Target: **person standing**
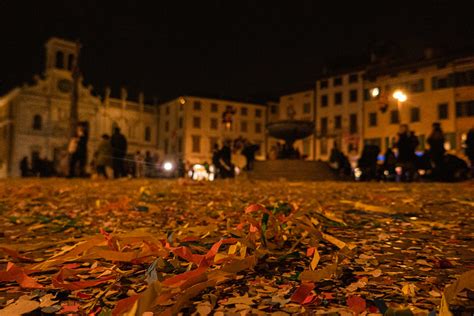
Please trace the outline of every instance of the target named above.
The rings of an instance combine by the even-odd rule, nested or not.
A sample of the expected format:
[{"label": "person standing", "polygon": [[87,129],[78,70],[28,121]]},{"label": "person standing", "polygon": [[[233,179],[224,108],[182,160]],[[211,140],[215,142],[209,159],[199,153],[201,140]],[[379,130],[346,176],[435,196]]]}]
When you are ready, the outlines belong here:
[{"label": "person standing", "polygon": [[98,148],[95,154],[95,162],[97,174],[100,176],[103,176],[106,180],[108,177],[106,171],[106,167],[111,165],[112,153],[112,147],[110,143],[110,139],[109,135],[105,134],[102,135],[102,140],[98,147]]},{"label": "person standing", "polygon": [[436,179],[440,179],[443,168],[443,159],[445,152],[444,144],[445,142],[445,137],[440,125],[440,123],[432,123],[432,131],[427,140],[430,148],[429,151],[430,158],[433,164],[433,177]]},{"label": "person standing", "polygon": [[145,164],[145,177],[151,177],[152,175],[152,171],[154,167],[153,158],[151,155],[150,151],[146,151],[145,154],[144,160]]},{"label": "person standing", "polygon": [[142,153],[138,150],[135,155],[134,157],[135,167],[136,174],[134,175],[138,178],[142,178],[144,175],[144,170],[145,166],[144,157]]},{"label": "person standing", "polygon": [[85,176],[85,169],[87,158],[87,144],[88,138],[84,126],[80,125],[77,128],[75,136],[71,139],[69,144],[68,149],[70,155],[69,164],[69,177],[71,178],[76,176],[76,172],[77,170],[80,177]]},{"label": "person standing", "polygon": [[114,132],[111,138],[112,153],[113,155],[112,159],[112,163],[114,178],[118,178],[126,176],[124,165],[124,159],[126,155],[127,151],[127,141],[124,135],[120,131],[120,127],[115,127]]},{"label": "person standing", "polygon": [[27,156],[24,156],[20,162],[20,165],[21,177],[28,177],[30,173],[29,163],[28,158]]},{"label": "person standing", "polygon": [[231,161],[232,161],[232,152],[230,146],[230,141],[226,140],[223,145],[223,146],[220,151],[219,155],[220,173],[221,178],[231,178],[235,177],[234,166]]},{"label": "person standing", "polygon": [[400,128],[399,132],[397,136],[396,146],[398,150],[397,162],[402,168],[403,173],[405,180],[410,180],[413,174],[415,158],[416,158],[415,150],[418,144],[418,140],[417,140],[415,135],[409,132],[408,125],[402,124]]}]

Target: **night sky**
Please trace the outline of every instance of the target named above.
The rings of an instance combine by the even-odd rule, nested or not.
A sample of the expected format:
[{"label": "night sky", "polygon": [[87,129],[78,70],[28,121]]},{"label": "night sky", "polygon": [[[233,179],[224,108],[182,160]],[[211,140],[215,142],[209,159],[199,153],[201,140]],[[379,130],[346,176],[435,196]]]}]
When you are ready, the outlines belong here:
[{"label": "night sky", "polygon": [[138,91],[144,91],[148,101],[154,96],[162,100],[184,94],[218,95],[236,98],[271,98],[306,87],[310,87],[323,65],[328,64],[332,67],[353,64],[367,58],[372,48],[387,43],[407,55],[417,54],[424,46],[447,47],[454,49],[464,49],[472,45],[474,37],[474,20],[471,7],[458,1],[367,1],[365,5],[360,1],[285,1],[286,6],[274,1],[209,1],[159,1],[110,1],[89,0],[35,1],[1,0],[0,5],[1,52],[0,65],[0,92],[4,92],[42,72],[44,65],[44,43],[51,35],[74,40],[79,39],[83,45],[81,67],[86,83],[94,86],[95,93],[103,95],[104,86],[109,85],[113,90],[113,95],[118,96],[120,86],[127,86],[130,98],[136,98]]}]

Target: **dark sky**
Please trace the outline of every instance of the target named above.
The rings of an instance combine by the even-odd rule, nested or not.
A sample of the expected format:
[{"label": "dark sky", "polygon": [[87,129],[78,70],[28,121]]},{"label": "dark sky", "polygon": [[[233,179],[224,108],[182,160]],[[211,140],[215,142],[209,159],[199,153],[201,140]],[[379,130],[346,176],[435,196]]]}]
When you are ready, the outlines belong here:
[{"label": "dark sky", "polygon": [[460,1],[319,1],[288,0],[284,1],[242,0],[146,1],[60,0],[37,1],[1,0],[0,5],[0,92],[32,79],[34,73],[41,73],[44,63],[44,43],[51,35],[80,40],[83,46],[81,67],[86,82],[93,85],[96,93],[102,94],[105,86],[110,85],[117,96],[120,86],[128,87],[130,96],[135,97],[138,91],[143,90],[149,100],[152,95],[162,99],[171,98],[181,94],[211,94],[242,98],[251,97],[272,97],[310,85],[325,62],[337,60],[340,65],[367,55],[373,43],[390,42],[409,53],[428,45],[463,48],[474,39],[474,20],[471,8]]}]

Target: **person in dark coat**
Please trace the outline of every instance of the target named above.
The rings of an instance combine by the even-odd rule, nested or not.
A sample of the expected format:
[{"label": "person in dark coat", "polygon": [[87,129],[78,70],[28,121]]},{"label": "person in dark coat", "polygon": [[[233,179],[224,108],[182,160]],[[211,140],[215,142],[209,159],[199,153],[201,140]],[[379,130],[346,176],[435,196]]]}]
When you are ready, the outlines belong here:
[{"label": "person in dark coat", "polygon": [[220,171],[222,167],[221,168],[220,161],[220,150],[218,144],[214,144],[212,154],[212,164],[213,164],[215,169],[215,173],[214,178],[219,178],[220,176]]},{"label": "person in dark coat", "polygon": [[232,164],[231,159],[232,152],[230,146],[230,141],[225,141],[223,146],[220,151],[219,156],[220,170],[220,174],[221,178],[233,178],[235,175],[234,169],[234,165]]},{"label": "person in dark coat", "polygon": [[430,148],[429,153],[431,160],[433,164],[433,176],[435,179],[439,179],[443,168],[443,163],[445,151],[444,145],[445,141],[445,137],[443,132],[439,123],[433,123],[432,127],[432,131],[427,140]]},{"label": "person in dark coat", "polygon": [[259,149],[259,145],[255,144],[253,144],[247,140],[246,140],[244,144],[244,146],[241,153],[245,156],[246,160],[246,165],[244,169],[248,171],[253,170],[253,166],[255,161],[255,157],[256,153]]},{"label": "person in dark coat", "polygon": [[118,178],[126,176],[124,164],[124,159],[126,155],[127,151],[127,141],[124,135],[120,132],[120,128],[116,127],[110,141],[111,142],[113,158],[112,162],[112,166],[114,174],[114,178]]},{"label": "person in dark coat", "polygon": [[26,156],[24,156],[20,162],[20,165],[21,177],[27,177],[30,175],[30,171],[28,157]]},{"label": "person in dark coat", "polygon": [[76,171],[78,171],[78,175],[82,177],[85,176],[85,168],[87,161],[87,146],[88,136],[84,126],[80,124],[77,128],[75,136],[71,139],[68,150],[70,154],[69,167],[69,177],[76,177]]},{"label": "person in dark coat", "polygon": [[112,157],[112,147],[110,143],[110,139],[109,135],[105,134],[103,134],[101,143],[99,145],[95,154],[95,162],[97,174],[100,176],[102,176],[107,179],[108,177],[106,171],[106,167],[111,165]]},{"label": "person in dark coat", "polygon": [[410,132],[407,125],[404,124],[400,126],[400,130],[397,136],[396,146],[398,150],[397,162],[402,168],[404,177],[402,179],[410,181],[414,174],[414,168],[416,157],[415,151],[418,145],[418,140],[415,134]]}]

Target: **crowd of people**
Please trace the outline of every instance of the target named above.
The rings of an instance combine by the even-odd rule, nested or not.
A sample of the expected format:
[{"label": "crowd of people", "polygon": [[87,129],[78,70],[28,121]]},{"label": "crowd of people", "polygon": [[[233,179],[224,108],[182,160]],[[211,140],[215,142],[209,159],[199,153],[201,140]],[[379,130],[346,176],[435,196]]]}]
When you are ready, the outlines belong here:
[{"label": "crowd of people", "polygon": [[[354,170],[354,176],[359,180],[379,180],[412,181],[424,178],[439,181],[453,181],[462,180],[474,175],[474,128],[468,132],[465,142],[465,153],[469,163],[454,155],[446,153],[445,145],[446,139],[440,124],[433,123],[431,133],[427,139],[428,149],[422,152],[416,152],[419,145],[419,140],[415,132],[409,130],[409,126],[405,124],[401,125],[398,133],[392,142],[392,146],[388,148],[380,160],[380,147],[373,144],[366,144]],[[331,153],[330,161],[341,174],[351,175],[353,171],[348,158],[335,145]]]},{"label": "crowd of people", "polygon": [[[452,181],[466,179],[470,174],[474,177],[474,128],[469,131],[464,143],[465,154],[469,161],[470,171],[468,163],[456,156],[446,153],[445,145],[446,139],[440,124],[433,123],[431,133],[427,139],[428,149],[424,151],[417,151],[419,140],[415,132],[410,130],[408,125],[402,124],[391,145],[381,157],[379,145],[365,144],[361,155],[356,161],[356,167],[335,143],[332,149],[329,160],[330,166],[342,175],[353,176],[359,180],[379,180],[412,181],[424,178],[440,181]],[[163,168],[157,153],[137,151],[133,154],[127,154],[128,145],[126,137],[121,133],[120,128],[116,127],[111,136],[103,134],[90,164],[90,168],[97,177],[109,178],[107,170],[112,169],[114,178],[129,177],[158,177]],[[87,177],[92,174],[86,172],[88,149],[88,132],[86,126],[79,125],[67,148],[67,154],[61,156],[57,163],[35,155],[30,163],[27,156],[20,161],[21,177],[35,176],[44,177],[54,176],[79,177]],[[260,148],[246,139],[240,137],[233,140],[225,140],[220,148],[216,143],[213,148],[212,162],[203,164],[209,172],[212,166],[213,178],[235,178],[236,163],[234,159],[237,154],[245,158],[245,163],[237,164],[248,172],[253,169],[256,154]],[[269,150],[268,159],[303,159],[298,150],[278,143]],[[188,170],[192,172],[192,165],[184,163],[182,159],[178,159],[172,176],[184,177]]]}]

